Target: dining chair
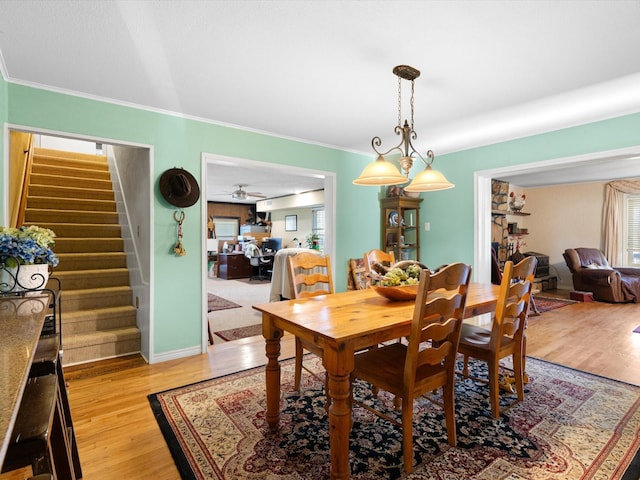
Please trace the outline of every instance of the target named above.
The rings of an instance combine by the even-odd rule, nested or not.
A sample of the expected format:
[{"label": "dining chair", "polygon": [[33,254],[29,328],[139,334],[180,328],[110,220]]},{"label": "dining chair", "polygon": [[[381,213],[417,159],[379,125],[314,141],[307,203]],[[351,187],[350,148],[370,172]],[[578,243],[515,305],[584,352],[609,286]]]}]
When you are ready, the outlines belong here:
[{"label": "dining chair", "polygon": [[[491,249],[492,265],[491,276],[491,280],[492,284],[500,285],[502,278],[502,270],[500,264],[498,260],[497,253],[493,247]],[[536,304],[535,299],[534,293],[536,293],[532,287],[529,304],[530,304],[530,310],[529,314],[537,316],[541,314],[541,313]]]},{"label": "dining chair", "polygon": [[[468,323],[462,325],[458,350],[464,357],[464,366],[461,375],[466,378],[488,382],[491,411],[494,418],[500,418],[499,389],[499,370],[507,368],[499,363],[504,358],[511,356],[513,367],[513,373],[518,402],[524,400],[524,385],[526,350],[526,337],[525,333],[529,310],[529,305],[537,260],[534,255],[524,259],[515,266],[511,260],[506,262],[503,270],[496,308],[490,330]],[[486,362],[488,366],[488,378],[484,379],[472,376],[469,372],[468,364],[469,356]]]},{"label": "dining chair", "polygon": [[348,279],[348,289],[361,290],[368,288],[370,285],[370,279],[367,273],[369,270],[365,264],[364,258],[352,258],[349,260]]},{"label": "dining chair", "polygon": [[409,474],[413,469],[413,403],[417,396],[442,388],[442,402],[428,398],[444,408],[448,443],[456,446],[456,430],[454,404],[455,364],[457,347],[465,309],[468,287],[471,275],[471,266],[455,262],[433,275],[427,268],[422,271],[412,319],[411,329],[407,344],[393,343],[369,350],[355,356],[355,365],[352,375],[352,381],[358,378],[392,394],[401,399],[401,423],[382,411],[353,399],[354,403],[401,427],[403,439],[403,460],[405,469]]},{"label": "dining chair", "polygon": [[[389,267],[395,264],[395,256],[393,251],[385,252],[379,249],[373,249],[368,252],[364,252],[365,268],[367,269],[367,273],[372,273],[372,266],[375,264],[379,264],[385,267]],[[382,274],[385,272],[376,272]]]},{"label": "dining chair", "polygon": [[[290,290],[294,299],[325,295],[334,293],[330,258],[329,254],[323,256],[306,252],[301,252],[288,258]],[[299,391],[300,386],[302,369],[306,370],[315,377],[319,378],[315,373],[303,365],[303,359],[304,349],[320,357],[323,357],[323,350],[319,347],[296,337],[295,342],[295,357],[294,388]],[[328,392],[326,388],[326,377],[323,381],[328,399]]]}]

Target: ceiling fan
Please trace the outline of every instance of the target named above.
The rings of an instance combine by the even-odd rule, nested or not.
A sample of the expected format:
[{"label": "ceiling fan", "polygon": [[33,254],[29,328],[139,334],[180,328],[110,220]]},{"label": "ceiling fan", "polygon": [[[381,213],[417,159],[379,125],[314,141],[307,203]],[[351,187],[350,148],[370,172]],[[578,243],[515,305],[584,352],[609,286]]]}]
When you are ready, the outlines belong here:
[{"label": "ceiling fan", "polygon": [[242,188],[248,186],[244,184],[237,184],[238,189],[232,192],[231,195],[232,198],[238,200],[244,200],[250,197],[259,198],[266,198],[266,196],[259,192],[247,192]]}]

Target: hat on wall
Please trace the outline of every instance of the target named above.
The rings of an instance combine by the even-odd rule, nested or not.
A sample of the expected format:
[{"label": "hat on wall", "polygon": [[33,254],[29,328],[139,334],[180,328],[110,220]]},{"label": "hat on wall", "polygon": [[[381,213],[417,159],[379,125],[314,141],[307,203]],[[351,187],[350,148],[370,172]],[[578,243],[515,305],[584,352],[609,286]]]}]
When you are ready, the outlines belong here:
[{"label": "hat on wall", "polygon": [[200,190],[196,179],[187,171],[181,168],[173,168],[165,171],[161,176],[159,182],[159,189],[166,201],[175,206],[180,207],[188,207],[193,205],[198,201],[200,194]]}]

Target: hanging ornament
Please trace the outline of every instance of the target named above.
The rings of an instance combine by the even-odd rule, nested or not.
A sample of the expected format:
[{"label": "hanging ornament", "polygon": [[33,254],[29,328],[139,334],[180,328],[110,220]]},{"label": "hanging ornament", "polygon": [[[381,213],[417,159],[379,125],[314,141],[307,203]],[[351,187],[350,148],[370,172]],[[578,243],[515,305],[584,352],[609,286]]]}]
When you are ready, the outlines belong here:
[{"label": "hanging ornament", "polygon": [[175,211],[173,216],[178,225],[177,228],[177,241],[174,246],[173,250],[175,255],[181,256],[185,256],[187,253],[183,245],[183,240],[182,225],[184,221],[185,217],[185,212],[181,208],[179,211]]}]

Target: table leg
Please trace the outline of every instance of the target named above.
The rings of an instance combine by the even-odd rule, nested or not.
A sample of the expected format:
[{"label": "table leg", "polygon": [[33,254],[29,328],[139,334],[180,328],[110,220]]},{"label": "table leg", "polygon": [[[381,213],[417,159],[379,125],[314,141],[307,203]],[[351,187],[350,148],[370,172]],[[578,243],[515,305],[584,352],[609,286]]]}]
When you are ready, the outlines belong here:
[{"label": "table leg", "polygon": [[277,329],[273,326],[270,315],[263,314],[263,333],[266,343],[266,355],[268,359],[265,372],[266,380],[266,420],[270,429],[274,430],[278,428],[280,416],[280,392],[281,370],[278,360],[281,348],[281,338],[283,334],[282,330]]},{"label": "table leg", "polygon": [[354,366],[353,349],[343,348],[337,351],[325,347],[324,354],[324,364],[328,374],[328,386],[330,399],[329,424],[331,463],[331,479],[350,479],[349,452],[349,441],[351,425],[351,394],[350,375]]}]

